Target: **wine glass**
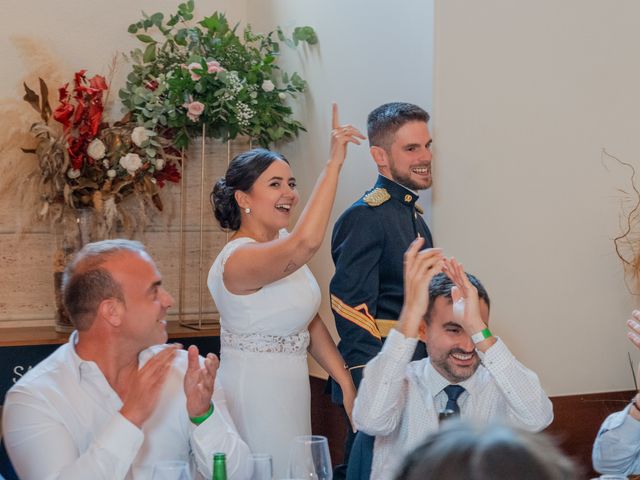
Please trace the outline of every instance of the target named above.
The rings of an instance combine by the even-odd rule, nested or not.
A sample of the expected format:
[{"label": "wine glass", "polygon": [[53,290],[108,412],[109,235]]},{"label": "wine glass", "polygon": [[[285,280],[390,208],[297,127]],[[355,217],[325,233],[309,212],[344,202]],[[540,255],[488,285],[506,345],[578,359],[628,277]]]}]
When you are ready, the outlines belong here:
[{"label": "wine glass", "polygon": [[250,480],[273,480],[272,458],[270,454],[252,453],[249,458],[250,466]]},{"label": "wine glass", "polygon": [[312,436],[300,436],[295,438],[290,451],[289,470],[289,474],[290,478],[316,480],[332,480],[332,467],[327,438],[323,436]]},{"label": "wine glass", "polygon": [[161,461],[154,465],[153,471],[152,480],[192,480],[188,463],[184,461]]}]

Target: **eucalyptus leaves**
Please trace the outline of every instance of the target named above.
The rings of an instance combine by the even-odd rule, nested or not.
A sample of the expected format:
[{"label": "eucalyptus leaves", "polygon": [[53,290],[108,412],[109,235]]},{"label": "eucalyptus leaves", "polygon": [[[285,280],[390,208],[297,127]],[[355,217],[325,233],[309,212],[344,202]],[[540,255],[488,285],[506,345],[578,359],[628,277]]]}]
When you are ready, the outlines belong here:
[{"label": "eucalyptus leaves", "polygon": [[285,102],[305,90],[307,84],[297,73],[289,74],[280,70],[277,63],[281,42],[295,48],[301,43],[315,44],[318,40],[312,27],[298,27],[293,32],[292,38],[287,38],[280,28],[266,34],[254,33],[248,25],[239,36],[238,25],[231,27],[224,14],[216,12],[193,25],[194,1],[190,0],[178,6],[178,11],[166,20],[162,13],[144,14],[142,19],[129,27],[129,32],[135,35],[145,45],[130,52],[132,71],[128,76],[126,86],[120,90],[120,99],[137,124],[162,135],[170,135],[178,148],[187,146],[190,138],[205,131],[206,135],[224,140],[232,139],[239,135],[248,135],[264,146],[278,141],[293,139],[304,126],[292,117],[292,110]]}]

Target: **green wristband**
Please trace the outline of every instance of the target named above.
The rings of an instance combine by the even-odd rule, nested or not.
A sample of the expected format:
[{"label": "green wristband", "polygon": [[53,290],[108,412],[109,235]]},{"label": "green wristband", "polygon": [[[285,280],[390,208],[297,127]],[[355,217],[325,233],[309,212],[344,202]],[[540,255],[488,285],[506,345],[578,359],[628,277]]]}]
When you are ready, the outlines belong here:
[{"label": "green wristband", "polygon": [[208,411],[202,415],[197,417],[189,417],[191,422],[196,425],[199,425],[209,418],[213,413],[214,411],[214,406],[212,401],[208,410]]},{"label": "green wristband", "polygon": [[472,335],[471,336],[472,341],[476,344],[477,344],[488,338],[490,338],[492,335],[491,331],[487,328],[483,329],[483,330]]}]

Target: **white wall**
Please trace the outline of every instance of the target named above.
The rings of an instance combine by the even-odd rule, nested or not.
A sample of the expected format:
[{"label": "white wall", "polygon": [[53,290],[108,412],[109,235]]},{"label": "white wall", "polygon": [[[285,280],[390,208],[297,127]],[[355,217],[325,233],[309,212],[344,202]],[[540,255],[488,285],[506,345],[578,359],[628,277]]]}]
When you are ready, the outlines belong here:
[{"label": "white wall", "polygon": [[[3,60],[2,75],[0,79],[0,98],[20,96],[24,93],[21,82],[24,74],[35,66],[26,65],[12,42],[12,37],[17,35],[34,39],[44,49],[49,49],[69,72],[86,69],[93,74],[97,73],[106,74],[115,52],[127,53],[134,47],[140,46],[140,42],[127,32],[128,26],[142,18],[141,10],[150,15],[158,11],[168,15],[175,12],[180,1],[172,0],[111,0],[102,2],[81,0],[67,0],[56,2],[45,0],[13,1],[5,0],[0,3],[3,9],[0,18],[0,56]],[[197,0],[196,5],[196,19],[217,10],[225,12],[231,21],[239,21],[246,17],[246,1],[230,0]],[[123,84],[128,67],[122,63],[113,82],[119,89]],[[117,99],[117,90],[113,94]]]},{"label": "white wall", "polygon": [[539,373],[548,392],[555,395],[628,389],[633,387],[626,351],[639,357],[625,337],[625,321],[637,300],[627,291],[612,240],[619,233],[620,189],[630,190],[626,171],[611,161],[601,162],[601,148],[639,166],[638,115],[640,104],[640,71],[638,57],[640,4],[631,0],[614,2],[576,0],[524,2],[443,0],[436,2],[435,143],[437,147],[433,199],[433,227],[442,246],[483,279],[493,297],[492,325],[525,363]]},{"label": "white wall", "polygon": [[[531,5],[494,0],[478,3],[456,0],[436,1],[434,22],[432,2],[367,2],[249,1],[248,20],[257,26],[312,24],[321,38],[319,49],[301,54],[285,54],[285,60],[303,73],[311,88],[301,112],[310,133],[283,149],[291,158],[303,192],[308,193],[326,154],[330,99],[340,102],[344,119],[364,128],[365,114],[376,105],[394,99],[413,101],[431,110],[432,34],[435,22],[434,112],[432,126],[435,144],[432,226],[437,244],[461,260],[485,282],[493,298],[492,325],[523,362],[538,372],[549,395],[557,395],[633,388],[626,351],[639,358],[626,341],[624,321],[637,300],[628,292],[611,240],[619,233],[619,215],[623,196],[617,189],[629,189],[627,172],[609,160],[601,160],[602,147],[632,163],[638,155],[635,133],[640,100],[637,49],[640,34],[636,26],[640,6],[630,0],[611,4],[595,1],[541,1]],[[375,170],[364,149],[353,149],[345,169],[334,212],[334,220],[374,179]],[[326,295],[321,314],[327,319],[332,318],[326,301],[327,285],[333,272],[328,239],[311,265]]]},{"label": "white wall", "polygon": [[[249,0],[247,9],[249,22],[258,30],[267,30],[278,24],[286,30],[301,25],[313,25],[321,41],[315,47],[296,52],[283,50],[283,65],[300,73],[309,83],[308,93],[296,109],[308,130],[297,141],[280,148],[292,163],[304,202],[327,158],[329,142],[331,101],[339,103],[341,122],[355,124],[366,136],[366,116],[373,108],[390,101],[406,101],[416,103],[431,111],[432,102],[433,2],[429,0],[394,2],[378,0],[325,1],[305,0]],[[332,218],[323,246],[310,265],[322,289],[323,301],[320,313],[331,330],[335,332],[333,317],[329,305],[328,285],[334,271],[330,253],[331,227],[338,215],[374,184],[377,172],[368,152],[368,145],[351,148],[343,171]],[[426,192],[419,203],[428,207],[430,197]],[[321,376],[325,374],[315,365],[311,365],[312,373]]]}]

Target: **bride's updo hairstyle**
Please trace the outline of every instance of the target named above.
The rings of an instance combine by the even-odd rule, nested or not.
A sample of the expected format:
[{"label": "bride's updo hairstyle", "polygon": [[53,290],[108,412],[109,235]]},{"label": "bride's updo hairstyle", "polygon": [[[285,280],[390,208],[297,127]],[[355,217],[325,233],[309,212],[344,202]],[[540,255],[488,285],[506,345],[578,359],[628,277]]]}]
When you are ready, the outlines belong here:
[{"label": "bride's updo hairstyle", "polygon": [[221,227],[225,230],[237,231],[241,223],[241,213],[234,194],[238,191],[249,192],[259,176],[276,160],[282,160],[289,164],[288,160],[279,153],[261,148],[256,148],[237,155],[231,162],[224,177],[220,178],[213,187],[210,197],[214,215]]}]

